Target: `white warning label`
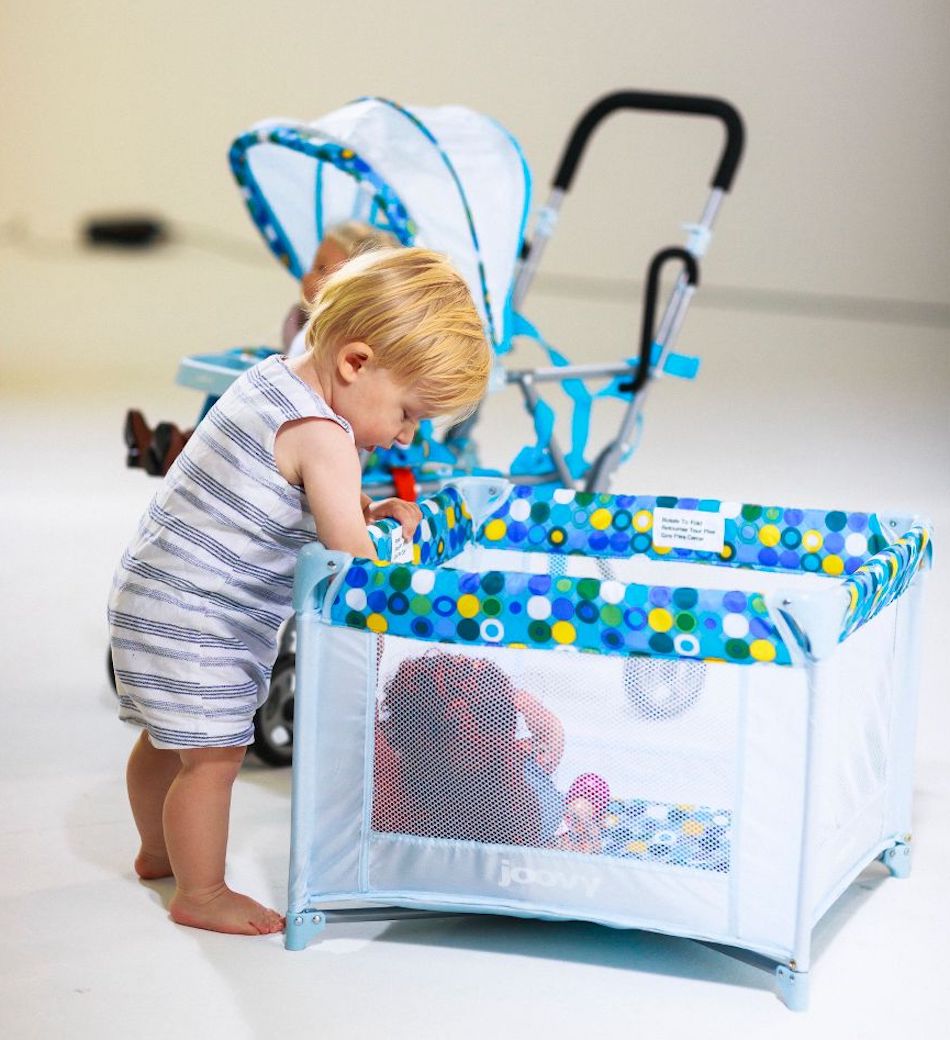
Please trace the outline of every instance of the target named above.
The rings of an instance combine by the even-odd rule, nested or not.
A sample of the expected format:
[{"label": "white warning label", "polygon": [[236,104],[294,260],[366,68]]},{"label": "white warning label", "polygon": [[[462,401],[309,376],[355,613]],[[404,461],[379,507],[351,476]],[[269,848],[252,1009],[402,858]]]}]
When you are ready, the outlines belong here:
[{"label": "white warning label", "polygon": [[653,545],[658,548],[676,548],[721,553],[724,547],[725,517],[721,514],[691,510],[657,507],[653,514]]},{"label": "white warning label", "polygon": [[405,538],[401,526],[392,531],[391,536],[391,563],[411,563],[413,559],[413,543]]}]

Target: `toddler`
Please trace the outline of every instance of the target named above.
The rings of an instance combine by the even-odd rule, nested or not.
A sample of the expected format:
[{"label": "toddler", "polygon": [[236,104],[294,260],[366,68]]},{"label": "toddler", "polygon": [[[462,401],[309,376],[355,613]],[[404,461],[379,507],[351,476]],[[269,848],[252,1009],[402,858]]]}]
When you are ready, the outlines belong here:
[{"label": "toddler", "polygon": [[362,494],[358,450],[409,443],[422,417],[470,412],[485,392],[492,356],[466,283],[441,255],[419,248],[377,250],[350,260],[324,283],[306,327],[306,353],[291,360],[277,354],[242,374],[209,411],[167,474],[116,571],[108,611],[121,717],[143,727],[127,765],[128,794],[141,845],[134,868],[144,880],[174,875],[176,886],[169,913],[177,923],[224,932],[252,934],[280,931],[281,916],[225,885],[225,864],[231,790],[253,732],[253,713],[266,697],[279,625],[291,614],[293,573],[299,548],[318,538],[327,546],[372,559],[376,554],[365,525],[387,515],[400,521],[409,537],[420,519],[418,506],[395,499],[374,503]]}]

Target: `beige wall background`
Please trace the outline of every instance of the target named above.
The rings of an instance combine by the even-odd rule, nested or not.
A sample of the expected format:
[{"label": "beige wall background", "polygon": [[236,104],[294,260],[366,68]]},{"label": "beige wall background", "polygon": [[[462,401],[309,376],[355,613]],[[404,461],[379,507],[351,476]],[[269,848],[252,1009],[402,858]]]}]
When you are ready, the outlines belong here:
[{"label": "beige wall background", "polygon": [[[749,143],[734,191],[723,210],[684,350],[724,335],[728,316],[758,312],[927,327],[926,342],[943,351],[950,319],[950,250],[946,245],[950,151],[949,5],[943,0],[594,2],[550,5],[504,0],[476,3],[364,0],[352,3],[154,0],[3,0],[0,4],[0,343],[4,387],[33,393],[38,387],[122,385],[133,396],[168,385],[182,354],[273,340],[295,287],[259,242],[230,177],[225,158],[231,139],[257,119],[278,114],[310,119],[363,94],[377,93],[411,104],[461,103],[492,114],[519,137],[535,175],[539,205],[569,130],[583,108],[608,90],[635,88],[714,94],[731,100],[744,115]],[[577,359],[628,352],[635,337],[641,272],[654,249],[683,239],[680,223],[698,217],[722,137],[716,123],[621,114],[604,124],[583,164],[529,311]],[[91,213],[150,212],[170,221],[178,240],[141,256],[90,250],[79,245],[78,227]]]}]

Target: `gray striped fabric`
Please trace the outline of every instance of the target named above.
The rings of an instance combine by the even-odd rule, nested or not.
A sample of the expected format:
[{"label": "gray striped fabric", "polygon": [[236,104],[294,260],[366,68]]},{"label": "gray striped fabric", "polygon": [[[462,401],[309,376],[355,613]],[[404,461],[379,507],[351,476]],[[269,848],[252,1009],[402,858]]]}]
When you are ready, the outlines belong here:
[{"label": "gray striped fabric", "polygon": [[349,425],[287,367],[282,356],[273,356],[242,375],[210,410],[178,457],[141,520],[137,536],[120,559],[107,609],[121,718],[145,726],[155,747],[176,749],[246,745],[253,740],[253,713],[266,697],[279,626],[292,612],[293,571],[300,548],[317,537],[304,493],[283,480],[272,457],[277,430],[289,420],[317,415],[337,422],[352,435]]}]

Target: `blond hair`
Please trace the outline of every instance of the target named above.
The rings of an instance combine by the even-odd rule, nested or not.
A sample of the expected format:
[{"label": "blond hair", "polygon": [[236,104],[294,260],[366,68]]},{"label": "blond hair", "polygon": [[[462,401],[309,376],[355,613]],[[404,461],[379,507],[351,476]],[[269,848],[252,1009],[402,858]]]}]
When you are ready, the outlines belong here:
[{"label": "blond hair", "polygon": [[397,247],[401,244],[394,235],[365,222],[354,220],[350,220],[331,227],[324,234],[322,241],[331,241],[337,245],[348,258],[365,251],[383,248]]},{"label": "blond hair", "polygon": [[443,255],[419,247],[374,250],[349,260],[327,279],[314,301],[306,331],[307,346],[318,359],[350,342],[366,342],[374,351],[374,361],[391,372],[396,379],[412,385],[432,415],[470,415],[486,391],[493,356],[466,282]]}]

